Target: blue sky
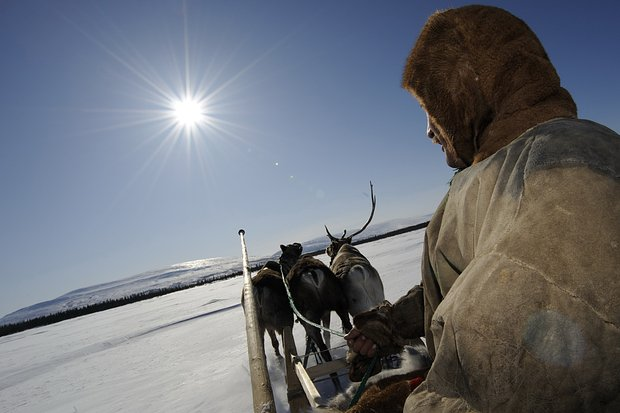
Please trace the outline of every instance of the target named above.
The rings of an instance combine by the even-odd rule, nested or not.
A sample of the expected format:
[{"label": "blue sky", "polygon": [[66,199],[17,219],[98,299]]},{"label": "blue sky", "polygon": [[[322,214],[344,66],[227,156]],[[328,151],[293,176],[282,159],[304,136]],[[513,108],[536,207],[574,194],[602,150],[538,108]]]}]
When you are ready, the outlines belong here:
[{"label": "blue sky", "polygon": [[[427,17],[436,9],[468,4],[460,1],[305,1],[64,1],[0,0],[0,192],[0,316],[71,290],[194,259],[241,256],[238,229],[245,228],[250,256],[275,253],[280,243],[300,242],[321,235],[326,223],[334,233],[362,225],[370,208],[368,181],[372,179],[378,200],[375,222],[430,213],[441,199],[452,174],[439,147],[425,137],[425,118],[418,104],[399,85],[404,61]],[[526,21],[537,33],[579,108],[579,115],[620,131],[619,32],[620,2],[483,2],[504,7]],[[207,123],[197,130],[177,129],[169,106],[186,92],[204,98]]]}]

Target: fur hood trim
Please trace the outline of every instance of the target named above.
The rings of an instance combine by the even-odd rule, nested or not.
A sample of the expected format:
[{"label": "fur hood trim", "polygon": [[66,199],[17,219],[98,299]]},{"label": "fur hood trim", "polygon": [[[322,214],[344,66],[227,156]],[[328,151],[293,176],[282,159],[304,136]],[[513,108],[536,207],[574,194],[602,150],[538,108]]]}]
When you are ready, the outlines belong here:
[{"label": "fur hood trim", "polygon": [[403,76],[403,86],[417,98],[433,124],[458,156],[463,167],[482,161],[517,138],[525,131],[538,124],[556,118],[576,118],[577,112],[576,105],[568,92],[560,86],[560,80],[543,47],[537,37],[523,21],[501,8],[474,5],[435,13],[427,21],[407,60]]}]

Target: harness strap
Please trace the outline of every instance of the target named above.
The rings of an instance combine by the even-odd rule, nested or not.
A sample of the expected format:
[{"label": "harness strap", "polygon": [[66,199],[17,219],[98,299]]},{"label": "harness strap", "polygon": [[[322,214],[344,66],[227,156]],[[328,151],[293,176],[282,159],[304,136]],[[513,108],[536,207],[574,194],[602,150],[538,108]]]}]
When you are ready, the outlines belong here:
[{"label": "harness strap", "polygon": [[300,319],[309,324],[322,330],[330,332],[330,333],[340,337],[344,337],[345,335],[344,333],[325,327],[311,321],[302,315],[296,307],[293,300],[286,277],[281,266],[280,269],[282,278],[287,294],[288,300],[289,298],[289,303],[293,311]]}]

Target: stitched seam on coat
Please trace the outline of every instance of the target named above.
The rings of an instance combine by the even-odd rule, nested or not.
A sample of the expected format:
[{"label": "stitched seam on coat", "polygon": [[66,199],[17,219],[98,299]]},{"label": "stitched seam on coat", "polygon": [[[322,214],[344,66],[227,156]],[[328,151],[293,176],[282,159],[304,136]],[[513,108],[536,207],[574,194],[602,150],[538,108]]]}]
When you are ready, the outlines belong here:
[{"label": "stitched seam on coat", "polygon": [[579,302],[588,308],[602,320],[606,324],[610,325],[617,330],[620,330],[620,327],[608,319],[591,305],[589,302],[560,286],[553,280],[547,277],[545,273],[532,265],[502,253],[496,251],[488,254],[498,256],[506,259],[511,262],[528,269],[535,273],[557,289],[568,296]]}]

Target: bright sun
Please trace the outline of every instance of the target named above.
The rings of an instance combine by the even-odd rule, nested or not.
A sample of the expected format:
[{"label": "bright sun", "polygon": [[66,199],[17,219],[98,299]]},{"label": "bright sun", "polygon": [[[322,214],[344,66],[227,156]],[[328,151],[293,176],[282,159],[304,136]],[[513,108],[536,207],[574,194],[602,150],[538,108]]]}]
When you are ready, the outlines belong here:
[{"label": "bright sun", "polygon": [[205,115],[203,105],[199,102],[190,98],[186,98],[186,99],[174,102],[173,105],[173,115],[178,125],[187,128],[193,128],[203,121]]}]

